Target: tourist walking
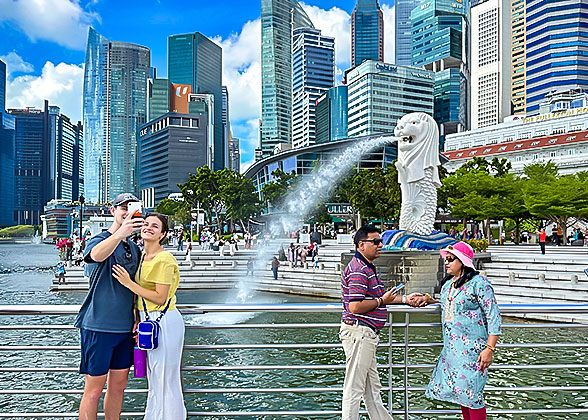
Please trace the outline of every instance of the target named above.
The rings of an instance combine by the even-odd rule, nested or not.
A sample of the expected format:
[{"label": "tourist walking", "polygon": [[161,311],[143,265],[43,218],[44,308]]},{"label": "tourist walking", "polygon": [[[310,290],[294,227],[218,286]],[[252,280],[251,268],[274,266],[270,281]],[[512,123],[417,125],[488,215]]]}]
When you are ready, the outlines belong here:
[{"label": "tourist walking", "polygon": [[302,246],[300,250],[300,259],[301,267],[304,267],[305,264],[307,259],[308,254],[308,250],[306,246]]},{"label": "tourist walking", "polygon": [[271,265],[274,280],[277,280],[278,278],[278,268],[280,265],[279,261],[278,261],[277,257],[274,256],[272,260]]},{"label": "tourist walking", "polygon": [[99,402],[108,377],[107,389],[104,400],[104,410],[106,419],[119,419],[121,411],[124,391],[127,383],[129,369],[132,364],[134,342],[132,334],[135,321],[135,315],[133,310],[134,294],[113,278],[112,274],[114,264],[120,264],[132,277],[136,273],[141,253],[137,245],[128,239],[132,232],[140,229],[143,223],[143,218],[132,218],[132,214],[128,212],[128,203],[140,201],[130,193],[117,195],[109,211],[114,217],[114,221],[108,230],[89,239],[85,248],[85,271],[89,276],[89,290],[73,326],[80,329],[81,356],[80,373],[85,374],[84,392],[79,409],[79,418],[83,420],[96,419]]},{"label": "tourist walking", "polygon": [[147,352],[147,367],[148,393],[144,420],[177,420],[186,419],[187,414],[183,399],[180,369],[185,330],[183,318],[176,308],[176,292],[180,279],[177,261],[171,253],[164,250],[161,244],[168,230],[167,216],[156,213],[149,213],[140,232],[145,244],[145,249],[137,275],[134,282],[124,267],[116,264],[113,268],[113,276],[125,287],[138,296],[136,309],[140,311],[141,320],[149,319],[159,319],[160,329],[158,347]]},{"label": "tourist walking", "polygon": [[188,240],[186,250],[186,256],[185,260],[186,262],[190,262],[191,260],[192,242],[189,238]]},{"label": "tourist walking", "polygon": [[373,263],[380,253],[383,244],[378,229],[369,225],[359,228],[354,238],[356,253],[345,269],[342,278],[342,295],[343,305],[342,322],[339,334],[346,357],[346,365],[342,405],[342,420],[358,420],[361,400],[363,400],[371,420],[392,419],[381,398],[381,385],[377,370],[376,352],[379,341],[379,332],[387,320],[386,304],[408,303],[413,306],[422,306],[426,304],[426,297],[419,294],[401,297],[391,291],[386,292]]},{"label": "tourist walking", "polygon": [[542,226],[540,229],[541,230],[534,232],[539,235],[539,243],[542,255],[545,255],[546,234],[545,230]]},{"label": "tourist walking", "polygon": [[426,396],[433,399],[460,404],[464,420],[486,420],[486,412],[483,391],[487,380],[488,368],[492,363],[498,337],[501,333],[501,317],[492,286],[489,281],[474,268],[473,259],[474,253],[472,247],[462,241],[439,251],[444,259],[447,275],[441,291],[442,323],[444,345],[426,391]]},{"label": "tourist walking", "polygon": [[178,238],[177,251],[183,251],[184,249],[183,245],[184,241],[184,233],[183,229],[180,229],[178,233]]}]

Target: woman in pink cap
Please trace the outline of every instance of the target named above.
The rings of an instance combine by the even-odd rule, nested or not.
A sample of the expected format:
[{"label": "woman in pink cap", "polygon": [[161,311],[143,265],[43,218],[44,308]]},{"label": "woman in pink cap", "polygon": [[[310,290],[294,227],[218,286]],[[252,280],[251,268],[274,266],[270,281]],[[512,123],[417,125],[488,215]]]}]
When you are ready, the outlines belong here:
[{"label": "woman in pink cap", "polygon": [[447,273],[441,292],[442,319],[444,346],[426,391],[426,396],[433,399],[460,404],[464,420],[478,420],[487,419],[483,393],[487,378],[487,369],[491,364],[501,330],[501,317],[492,286],[489,281],[475,270],[473,262],[473,250],[467,243],[460,242],[440,250],[441,255],[445,260],[445,266]]}]

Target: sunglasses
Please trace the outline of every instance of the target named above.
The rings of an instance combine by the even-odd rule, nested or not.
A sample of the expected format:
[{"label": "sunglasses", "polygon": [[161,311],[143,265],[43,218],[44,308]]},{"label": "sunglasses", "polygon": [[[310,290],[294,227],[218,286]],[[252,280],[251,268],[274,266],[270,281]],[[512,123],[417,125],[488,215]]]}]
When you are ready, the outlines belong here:
[{"label": "sunglasses", "polygon": [[449,263],[451,263],[456,260],[457,260],[457,257],[453,256],[449,256],[449,255],[445,257],[445,261]]},{"label": "sunglasses", "polygon": [[361,242],[371,242],[376,246],[377,246],[383,243],[383,240],[381,238],[377,238],[375,239],[371,239],[361,240]]},{"label": "sunglasses", "polygon": [[128,243],[123,241],[122,244],[125,251],[125,258],[130,261],[132,257],[132,254],[130,246]]}]

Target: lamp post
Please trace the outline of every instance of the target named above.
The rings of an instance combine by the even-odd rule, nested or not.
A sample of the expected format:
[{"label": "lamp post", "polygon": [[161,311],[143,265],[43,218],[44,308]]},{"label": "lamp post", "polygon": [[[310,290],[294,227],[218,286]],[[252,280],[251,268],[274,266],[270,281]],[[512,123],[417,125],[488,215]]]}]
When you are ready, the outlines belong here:
[{"label": "lamp post", "polygon": [[82,229],[83,215],[83,206],[85,202],[85,197],[82,195],[80,195],[79,200],[80,204],[80,208],[79,217],[80,215],[79,224],[79,237],[81,241],[81,239],[83,235]]}]

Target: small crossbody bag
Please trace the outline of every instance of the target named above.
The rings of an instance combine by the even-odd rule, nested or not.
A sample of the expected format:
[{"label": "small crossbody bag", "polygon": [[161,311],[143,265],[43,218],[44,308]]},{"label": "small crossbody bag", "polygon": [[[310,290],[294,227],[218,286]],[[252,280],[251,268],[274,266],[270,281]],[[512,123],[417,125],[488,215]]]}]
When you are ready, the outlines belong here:
[{"label": "small crossbody bag", "polygon": [[[158,348],[158,340],[161,329],[159,322],[169,308],[171,302],[171,298],[169,298],[165,307],[160,313],[158,317],[154,320],[150,319],[146,306],[145,300],[141,297],[145,314],[145,320],[140,322],[137,329],[138,337],[138,347],[143,350],[154,350]],[[141,276],[141,268],[143,260],[142,257],[139,272],[139,280]]]}]

